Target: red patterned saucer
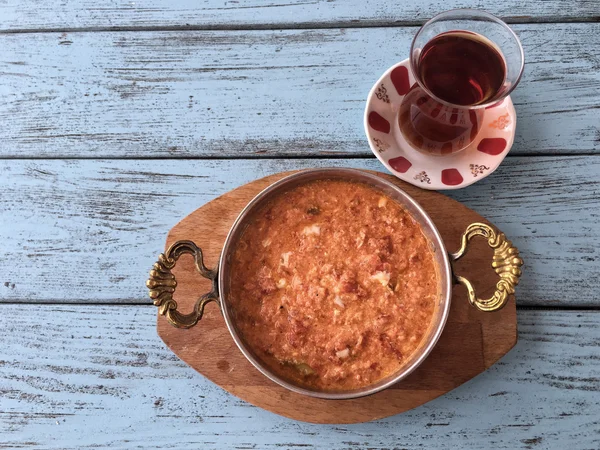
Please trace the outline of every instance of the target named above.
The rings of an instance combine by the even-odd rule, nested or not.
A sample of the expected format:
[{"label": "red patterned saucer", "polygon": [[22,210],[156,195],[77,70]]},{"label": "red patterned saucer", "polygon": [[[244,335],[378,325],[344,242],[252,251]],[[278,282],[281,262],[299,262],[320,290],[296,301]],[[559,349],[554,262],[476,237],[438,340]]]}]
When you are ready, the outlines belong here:
[{"label": "red patterned saucer", "polygon": [[410,69],[409,60],[407,59],[388,69],[370,91],[365,109],[364,120],[365,131],[372,151],[391,173],[403,180],[424,189],[456,189],[468,186],[492,173],[501,163],[513,144],[516,126],[516,115],[512,100],[508,97],[498,103],[486,108],[481,129],[476,138],[469,146],[460,152],[447,155],[429,155],[416,150],[406,141],[399,128],[397,117],[401,102],[415,81]]}]

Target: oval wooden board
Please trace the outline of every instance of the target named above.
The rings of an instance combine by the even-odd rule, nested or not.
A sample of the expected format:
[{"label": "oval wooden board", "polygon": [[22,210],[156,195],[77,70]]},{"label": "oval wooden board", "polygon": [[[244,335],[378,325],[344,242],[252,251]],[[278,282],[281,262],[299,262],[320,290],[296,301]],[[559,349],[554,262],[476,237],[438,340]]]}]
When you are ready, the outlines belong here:
[{"label": "oval wooden board", "polygon": [[[375,395],[351,400],[325,400],[307,397],[288,391],[267,379],[247,361],[232,339],[216,304],[209,304],[200,323],[189,330],[174,328],[162,316],[158,315],[157,328],[159,336],[174,353],[193,368],[224,389],[244,400],[270,411],[297,420],[316,423],[354,423],[370,421],[403,412],[423,404],[455,388],[487,369],[512,348],[517,340],[516,308],[514,298],[499,312],[483,313],[470,306],[463,287],[457,284],[453,290],[452,307],[446,327],[436,347],[424,363],[405,380]],[[207,267],[216,267],[226,235],[241,209],[259,192],[268,185],[293,172],[285,172],[266,177],[237,188],[199,208],[180,222],[169,232],[166,247],[178,240],[191,239],[204,250]],[[460,203],[436,192],[421,190],[386,174],[373,172],[401,187],[421,204],[436,224],[450,252],[458,248],[462,232],[472,222],[489,222]],[[479,296],[490,296],[498,279],[491,267],[492,252],[483,239],[474,239],[468,254],[456,267],[457,272],[473,280]],[[183,256],[174,270],[179,284],[175,295],[180,311],[189,312],[200,295],[210,289],[209,283],[195,271],[191,257]],[[202,395],[199,392],[173,394],[176,395]]]}]

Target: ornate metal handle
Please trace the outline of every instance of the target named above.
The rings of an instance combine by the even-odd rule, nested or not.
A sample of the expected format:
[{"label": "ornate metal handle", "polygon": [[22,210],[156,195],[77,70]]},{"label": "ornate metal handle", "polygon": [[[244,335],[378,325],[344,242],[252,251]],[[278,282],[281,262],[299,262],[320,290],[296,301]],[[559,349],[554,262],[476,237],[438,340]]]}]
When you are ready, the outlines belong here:
[{"label": "ornate metal handle", "polygon": [[523,261],[519,256],[519,252],[517,248],[512,246],[511,241],[507,239],[503,233],[498,233],[491,227],[482,223],[474,223],[468,226],[461,239],[461,247],[457,252],[450,254],[451,261],[457,261],[466,254],[468,242],[473,236],[482,236],[486,238],[490,247],[494,249],[494,253],[492,266],[500,278],[496,286],[496,290],[493,296],[488,299],[481,299],[476,296],[475,291],[470,281],[463,277],[455,274],[456,280],[467,288],[470,303],[482,311],[495,311],[500,309],[505,306],[509,296],[515,292],[515,287],[518,283],[522,273],[521,268]]},{"label": "ornate metal handle", "polygon": [[[153,300],[154,305],[158,307],[160,314],[165,315],[168,321],[174,326],[180,328],[189,328],[195,325],[202,317],[205,305],[213,300],[218,303],[219,297],[217,275],[217,269],[210,270],[204,265],[202,251],[193,241],[181,240],[171,245],[166,252],[159,255],[158,260],[153,266],[146,284],[150,290],[149,295]],[[171,270],[175,267],[176,263],[180,256],[186,254],[191,254],[194,258],[196,268],[201,275],[212,281],[212,288],[210,292],[201,296],[197,301],[192,312],[188,314],[183,314],[177,310],[177,303],[173,298],[173,294],[176,290],[177,282]]]}]

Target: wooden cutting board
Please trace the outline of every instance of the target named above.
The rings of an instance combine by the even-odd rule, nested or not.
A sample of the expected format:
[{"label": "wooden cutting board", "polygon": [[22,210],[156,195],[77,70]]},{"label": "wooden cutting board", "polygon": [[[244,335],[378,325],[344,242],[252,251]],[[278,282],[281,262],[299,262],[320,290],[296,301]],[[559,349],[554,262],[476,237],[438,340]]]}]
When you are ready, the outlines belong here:
[{"label": "wooden cutting board", "polygon": [[[190,366],[219,386],[249,403],[290,418],[313,423],[353,423],[370,421],[407,411],[448,392],[486,370],[513,347],[517,340],[516,306],[513,297],[501,311],[489,313],[482,312],[468,304],[466,288],[457,284],[453,290],[452,306],[448,321],[438,344],[423,364],[408,377],[390,388],[371,396],[349,400],[326,400],[313,398],[294,393],[270,381],[250,364],[236,346],[215,303],[209,303],[201,320],[194,328],[181,329],[171,326],[164,316],[158,315],[157,326],[158,334],[172,351]],[[263,178],[237,188],[201,207],[178,223],[168,234],[166,248],[177,240],[193,240],[204,252],[206,265],[210,268],[217,266],[221,250],[230,227],[243,207],[261,190],[281,178],[294,172],[285,172]],[[490,223],[463,205],[437,192],[421,190],[386,174],[375,173],[396,184],[419,202],[436,224],[449,252],[459,249],[461,235],[468,225],[474,222]],[[492,252],[484,239],[472,239],[467,256],[455,264],[456,272],[472,280],[480,297],[490,297],[499,278],[491,267]],[[174,297],[181,312],[189,312],[200,295],[210,290],[210,283],[196,272],[191,256],[183,255],[174,270],[178,284]],[[203,392],[192,392],[173,395],[201,395]]]}]

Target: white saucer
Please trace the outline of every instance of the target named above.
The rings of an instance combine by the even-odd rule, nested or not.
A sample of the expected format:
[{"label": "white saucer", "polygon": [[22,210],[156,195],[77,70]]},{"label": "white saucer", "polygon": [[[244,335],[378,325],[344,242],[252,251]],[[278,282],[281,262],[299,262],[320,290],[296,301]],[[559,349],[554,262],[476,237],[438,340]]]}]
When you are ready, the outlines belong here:
[{"label": "white saucer", "polygon": [[406,141],[399,128],[397,117],[401,102],[404,96],[415,82],[409,66],[409,60],[407,59],[388,69],[372,88],[368,97],[364,115],[364,126],[371,150],[390,172],[404,181],[425,189],[439,190],[456,189],[468,186],[492,173],[501,163],[513,144],[516,126],[516,114],[512,101],[509,97],[485,109],[482,126],[475,140],[464,150],[448,155],[429,155],[416,150]]}]

